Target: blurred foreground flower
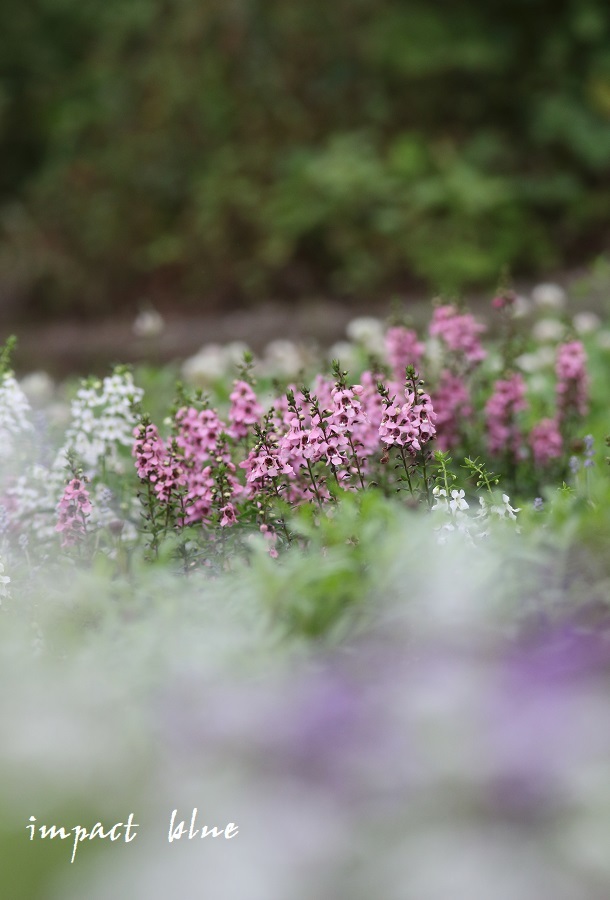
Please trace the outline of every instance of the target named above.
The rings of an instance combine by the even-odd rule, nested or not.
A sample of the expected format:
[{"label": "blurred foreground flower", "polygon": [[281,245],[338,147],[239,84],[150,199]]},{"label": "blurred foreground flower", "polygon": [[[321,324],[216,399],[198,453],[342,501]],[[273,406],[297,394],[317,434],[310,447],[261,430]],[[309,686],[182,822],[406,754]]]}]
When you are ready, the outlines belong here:
[{"label": "blurred foreground flower", "polygon": [[7,586],[11,581],[10,577],[4,574],[5,570],[4,565],[0,557],[0,601],[1,603],[1,598],[10,596],[9,589]]}]

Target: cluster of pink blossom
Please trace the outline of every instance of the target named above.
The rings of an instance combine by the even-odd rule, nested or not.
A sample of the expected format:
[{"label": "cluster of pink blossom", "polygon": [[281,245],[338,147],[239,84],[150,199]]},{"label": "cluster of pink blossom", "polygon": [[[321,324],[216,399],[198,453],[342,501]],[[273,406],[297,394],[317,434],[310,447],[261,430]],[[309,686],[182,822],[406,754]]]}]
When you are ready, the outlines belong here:
[{"label": "cluster of pink blossom", "polygon": [[[310,473],[311,466],[320,461],[331,469],[346,486],[350,476],[359,473],[361,478],[369,444],[371,425],[364,409],[362,399],[366,393],[364,386],[339,383],[329,388],[328,384],[319,380],[318,385],[327,399],[327,405],[323,407],[317,395],[306,398],[301,395],[298,407],[293,392],[291,398],[291,408],[286,412],[285,423],[289,428],[281,436],[279,442],[279,458],[291,467],[297,476],[306,467]],[[378,447],[379,439],[377,434],[374,447]],[[309,402],[309,414],[303,412]]]},{"label": "cluster of pink blossom", "polygon": [[553,460],[560,458],[563,450],[563,440],[559,428],[558,420],[554,418],[544,418],[534,425],[530,433],[530,444],[534,461],[537,466],[546,466]]},{"label": "cluster of pink blossom", "polygon": [[429,394],[419,390],[417,397],[413,391],[405,391],[406,402],[399,405],[393,400],[385,409],[379,429],[380,440],[388,446],[395,445],[406,449],[411,455],[415,455],[436,433],[435,424],[436,416]]},{"label": "cluster of pink blossom", "polygon": [[340,427],[331,421],[331,417],[326,417],[323,411],[317,411],[312,416],[308,439],[308,448],[309,458],[314,462],[322,460],[325,464],[335,469],[348,465],[349,443],[345,428]]},{"label": "cluster of pink blossom", "polygon": [[230,425],[228,432],[230,436],[237,440],[246,438],[251,431],[253,426],[258,423],[263,413],[262,408],[251,385],[241,379],[234,383],[234,388],[230,395],[229,421]]},{"label": "cluster of pink blossom", "polygon": [[[340,373],[336,382],[320,377],[316,380],[316,393],[289,391],[286,399],[278,400],[269,415],[261,419],[260,407],[250,386],[237,383],[232,402],[232,426],[226,430],[215,410],[184,407],[176,414],[177,435],[174,446],[178,452],[172,461],[180,470],[168,469],[167,451],[154,426],[144,425],[136,431],[133,451],[139,476],[150,481],[160,499],[167,502],[170,488],[185,487],[183,493],[184,523],[209,522],[214,510],[219,512],[222,527],[234,524],[237,514],[234,502],[240,495],[254,499],[262,491],[297,503],[315,497],[318,501],[329,498],[326,482],[329,471],[345,487],[365,486],[364,476],[372,456],[390,443],[403,447],[413,456],[435,435],[435,414],[430,397],[413,383],[413,390],[403,390],[404,400],[399,407],[384,404],[373,372],[364,372],[362,385],[348,385]],[[228,441],[236,450],[236,442],[255,433],[257,439],[244,460],[233,461]],[[244,471],[245,486],[237,478],[238,467]],[[162,478],[168,489],[161,492],[158,485]],[[235,412],[241,403],[246,414]]]},{"label": "cluster of pink blossom", "polygon": [[[360,377],[362,391],[360,395],[360,399],[364,412],[364,423],[359,429],[358,438],[367,462],[378,450],[380,441],[380,428],[385,409],[384,401],[378,389],[378,384],[384,380],[383,375],[365,370]],[[388,388],[391,395],[397,395],[401,390],[401,385],[397,383],[389,383]]]},{"label": "cluster of pink blossom", "polygon": [[[175,437],[169,450],[152,424],[135,430],[134,455],[139,476],[151,483],[159,500],[168,503],[173,492],[180,494],[181,513],[176,513],[178,524],[217,523],[226,529],[255,510],[256,521],[273,552],[278,538],[275,523],[266,518],[273,496],[294,504],[332,499],[331,479],[348,489],[365,488],[368,481],[384,480],[376,466],[387,461],[390,447],[399,450],[409,478],[417,464],[429,461],[429,454],[420,455],[434,437],[441,451],[455,450],[464,438],[464,422],[472,418],[473,408],[469,376],[486,355],[479,338],[485,327],[451,304],[435,308],[429,334],[441,340],[449,352],[430,397],[415,372],[425,350],[415,331],[397,325],[386,332],[386,351],[393,371],[389,381],[382,372],[362,371],[359,384],[349,385],[338,363],[333,363],[333,379],[318,374],[310,391],[291,386],[265,416],[252,386],[244,378],[233,383],[226,426],[215,410],[185,405],[175,416]],[[563,451],[562,418],[570,408],[582,413],[586,406],[587,381],[584,351],[579,341],[572,341],[558,349],[558,411],[553,418],[541,419],[529,432],[532,462],[540,469],[560,457]],[[525,380],[515,372],[497,380],[485,407],[485,423],[489,453],[517,463],[528,458],[519,414],[527,409]],[[502,309],[510,302],[505,298],[494,305]],[[253,506],[240,504],[240,500],[255,501]]]},{"label": "cluster of pink blossom", "polygon": [[447,451],[458,445],[460,440],[460,427],[463,422],[468,420],[472,414],[472,408],[469,390],[462,376],[453,373],[445,368],[441,373],[438,387],[433,395],[433,404],[436,415],[436,433],[438,447],[442,451]]},{"label": "cluster of pink blossom", "polygon": [[581,341],[575,340],[560,345],[557,352],[556,364],[558,416],[561,422],[571,413],[575,413],[580,416],[585,416],[588,410],[588,388],[587,359],[585,350]]},{"label": "cluster of pink blossom", "polygon": [[504,379],[500,379],[495,382],[493,392],[486,404],[485,409],[489,452],[494,455],[506,454],[517,460],[522,457],[523,449],[523,436],[517,421],[517,414],[527,408],[527,403],[525,398],[526,386],[523,377],[517,372]]},{"label": "cluster of pink blossom", "polygon": [[[234,412],[234,430],[225,431],[225,426],[214,409],[205,408],[198,410],[193,407],[184,407],[177,412],[175,420],[178,431],[176,442],[182,453],[186,491],[184,500],[185,510],[185,523],[209,522],[214,510],[218,509],[221,527],[229,527],[236,523],[236,512],[231,500],[244,490],[236,477],[236,465],[232,462],[225,435],[229,433],[236,440],[249,434],[245,419],[252,420],[252,425],[259,420],[253,414],[259,407],[252,389],[243,382],[237,382],[232,408]],[[243,384],[249,390],[243,391]]]},{"label": "cluster of pink blossom", "polygon": [[149,479],[153,480],[160,465],[165,451],[163,442],[159,436],[157,427],[153,424],[143,424],[134,429],[133,433],[135,438],[132,453],[134,455],[137,473],[140,479],[145,480]]},{"label": "cluster of pink blossom", "polygon": [[132,451],[136,461],[136,469],[140,478],[151,484],[159,500],[167,504],[178,489],[186,486],[186,478],[184,466],[180,457],[172,448],[166,448],[158,433],[156,426],[152,424],[144,424],[133,429],[135,439]]},{"label": "cluster of pink blossom", "polygon": [[410,365],[419,370],[425,349],[425,345],[419,341],[416,332],[403,326],[389,327],[385,335],[385,342],[386,354],[395,378],[400,381],[404,378],[406,367]]},{"label": "cluster of pink blossom", "polygon": [[225,459],[227,451],[225,447],[219,454],[214,465],[209,464],[200,469],[195,465],[186,465],[186,493],[184,499],[185,512],[184,521],[186,525],[200,522],[209,523],[216,509],[219,513],[221,527],[235,525],[235,509],[232,503],[244,490],[237,477],[235,464],[230,460]]},{"label": "cluster of pink blossom", "polygon": [[431,336],[439,338],[446,346],[448,350],[463,357],[470,369],[486,358],[486,352],[483,348],[479,336],[486,330],[484,325],[476,320],[471,313],[460,313],[456,307],[451,304],[435,307],[429,330]]},{"label": "cluster of pink blossom", "polygon": [[58,520],[55,530],[62,534],[62,548],[75,545],[86,535],[87,527],[87,518],[92,510],[91,500],[83,478],[72,478],[65,487],[57,508],[58,512]]},{"label": "cluster of pink blossom", "polygon": [[290,464],[282,460],[277,443],[268,436],[257,442],[245,460],[240,463],[240,467],[245,470],[249,497],[255,495],[258,488],[269,483],[277,485],[277,481],[280,475],[291,475],[294,470]]}]

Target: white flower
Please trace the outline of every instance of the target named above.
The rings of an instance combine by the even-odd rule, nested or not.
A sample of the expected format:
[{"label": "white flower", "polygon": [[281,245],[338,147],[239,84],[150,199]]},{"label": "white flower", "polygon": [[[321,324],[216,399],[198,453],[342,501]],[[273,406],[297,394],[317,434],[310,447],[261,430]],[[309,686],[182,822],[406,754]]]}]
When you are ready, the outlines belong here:
[{"label": "white flower", "polygon": [[573,316],[572,323],[574,328],[577,333],[582,335],[594,332],[598,329],[601,324],[600,318],[593,312],[584,311]]},{"label": "white flower", "polygon": [[34,429],[28,418],[30,407],[28,400],[12,373],[8,372],[0,376],[0,459],[12,456],[17,439],[26,432],[30,432]]},{"label": "white flower", "polygon": [[332,360],[336,359],[340,361],[342,368],[352,371],[358,367],[359,359],[358,349],[355,344],[348,341],[338,341],[329,348],[326,354],[327,360]]},{"label": "white flower", "polygon": [[384,350],[384,330],[383,323],[377,318],[364,316],[366,317],[358,317],[349,322],[346,328],[347,336],[356,343],[361,344],[369,353],[382,353]]},{"label": "white flower", "polygon": [[302,368],[304,364],[303,355],[299,348],[292,341],[283,339],[278,339],[268,343],[265,349],[264,360],[265,369],[270,374],[280,375],[288,378],[296,376]]},{"label": "white flower", "polygon": [[148,309],[140,312],[137,316],[133,323],[132,328],[133,333],[138,337],[149,338],[158,336],[164,329],[165,323],[163,318],[155,309]]},{"label": "white flower", "polygon": [[565,331],[564,325],[556,319],[546,318],[535,323],[532,329],[532,335],[534,339],[543,343],[560,341],[564,337]]},{"label": "white flower", "polygon": [[559,311],[565,308],[567,298],[564,289],[559,285],[552,283],[543,283],[536,286],[532,292],[532,298],[536,307]]},{"label": "white flower", "polygon": [[225,345],[223,350],[226,362],[227,371],[232,371],[235,366],[243,363],[244,354],[250,350],[249,346],[244,341],[238,340],[229,342]]},{"label": "white flower", "polygon": [[117,445],[131,447],[136,418],[132,405],[140,402],[143,396],[143,390],[134,384],[132,375],[129,371],[115,370],[112,375],[92,384],[81,386],[71,406],[72,421],[66,432],[64,444],[57,455],[54,468],[64,469],[67,451],[73,448],[93,475],[102,458],[107,457],[106,464],[116,468],[118,462]]},{"label": "white flower", "polygon": [[224,349],[218,344],[209,344],[204,347],[196,354],[185,361],[182,366],[182,374],[186,381],[196,387],[204,387],[224,376],[227,370],[227,362]]},{"label": "white flower", "polygon": [[54,396],[55,386],[53,379],[44,371],[34,371],[23,377],[20,381],[21,388],[30,403],[32,403],[40,407],[49,403]]},{"label": "white flower", "polygon": [[7,586],[11,581],[9,576],[4,575],[5,568],[3,563],[0,558],[0,598],[5,597],[10,597],[10,592]]},{"label": "white flower", "polygon": [[521,354],[520,356],[515,359],[515,363],[521,370],[530,374],[553,365],[555,361],[555,352],[553,348],[547,345],[539,346],[535,352]]},{"label": "white flower", "polygon": [[464,500],[465,494],[464,490],[457,490],[455,489],[450,492],[452,498],[449,502],[449,507],[453,512],[465,510],[469,508],[469,504]]},{"label": "white flower", "polygon": [[505,514],[507,514],[511,519],[516,520],[516,514],[522,510],[519,508],[513,508],[510,504],[510,499],[507,494],[503,494],[502,499],[505,509]]},{"label": "white flower", "polygon": [[536,371],[541,367],[539,358],[537,353],[524,353],[515,359],[515,364],[523,371],[529,373]]},{"label": "white flower", "polygon": [[439,510],[439,509],[446,513],[449,512],[449,503],[448,505],[446,490],[437,486],[432,491],[433,496],[438,500],[435,505],[431,507],[431,511]]},{"label": "white flower", "polygon": [[490,513],[502,519],[509,518],[516,521],[516,513],[521,512],[520,508],[513,508],[510,504],[510,497],[506,494],[502,494],[502,505],[496,503],[489,505],[483,496],[479,497],[481,508],[479,516],[484,518]]},{"label": "white flower", "polygon": [[207,344],[193,356],[184,361],[182,368],[182,374],[185,380],[195,387],[206,387],[212,382],[221,379],[231,372],[235,372],[235,367],[243,361],[244,354],[249,348],[243,341],[233,341],[223,346],[216,344]]},{"label": "white flower", "polygon": [[511,308],[511,312],[512,318],[522,318],[530,314],[532,307],[530,300],[522,295],[517,295]]}]

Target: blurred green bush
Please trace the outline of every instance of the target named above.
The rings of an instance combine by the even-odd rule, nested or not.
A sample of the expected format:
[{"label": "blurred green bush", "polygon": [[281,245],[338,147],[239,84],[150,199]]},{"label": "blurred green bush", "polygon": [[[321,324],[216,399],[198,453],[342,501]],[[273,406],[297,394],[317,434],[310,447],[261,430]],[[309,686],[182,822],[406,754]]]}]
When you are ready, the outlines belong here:
[{"label": "blurred green bush", "polygon": [[18,5],[0,0],[4,22],[0,37],[0,287],[32,311],[90,310],[171,295],[186,303],[218,303],[273,294],[288,297],[322,291],[344,294],[380,290],[415,278],[443,291],[495,281],[504,264],[519,274],[591,258],[607,241],[610,177],[610,7],[605,0],[442,0],[432,5],[422,0],[175,0],[44,0]]}]

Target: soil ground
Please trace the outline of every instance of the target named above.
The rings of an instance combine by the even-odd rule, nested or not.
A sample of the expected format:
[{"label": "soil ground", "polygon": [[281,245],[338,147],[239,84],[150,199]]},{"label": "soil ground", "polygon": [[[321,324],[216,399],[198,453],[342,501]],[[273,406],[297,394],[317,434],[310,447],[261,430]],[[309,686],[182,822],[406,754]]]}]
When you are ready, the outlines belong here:
[{"label": "soil ground", "polygon": [[[299,303],[270,303],[254,308],[200,314],[186,313],[178,308],[164,312],[165,328],[156,338],[139,338],[133,332],[134,315],[112,316],[90,322],[64,319],[43,323],[32,322],[16,324],[0,321],[0,345],[11,332],[17,334],[18,342],[14,364],[19,375],[42,369],[57,379],[74,374],[106,374],[111,363],[142,363],[163,364],[186,359],[206,344],[242,340],[256,353],[260,353],[269,341],[280,338],[326,346],[344,338],[347,324],[357,316],[372,315],[385,318],[392,309],[390,298],[385,302],[373,302],[369,300],[342,302],[330,299],[317,299]],[[417,328],[423,326],[429,319],[432,301],[430,296],[400,298],[401,305]],[[598,285],[593,277],[587,293],[586,308],[596,310],[605,319],[609,317],[608,278]],[[490,294],[467,297],[468,307],[480,314],[489,314]],[[548,279],[568,287],[588,277],[586,272],[561,273]],[[516,292],[528,294],[533,284],[517,284]],[[582,308],[582,302],[575,299],[575,307]]]}]

